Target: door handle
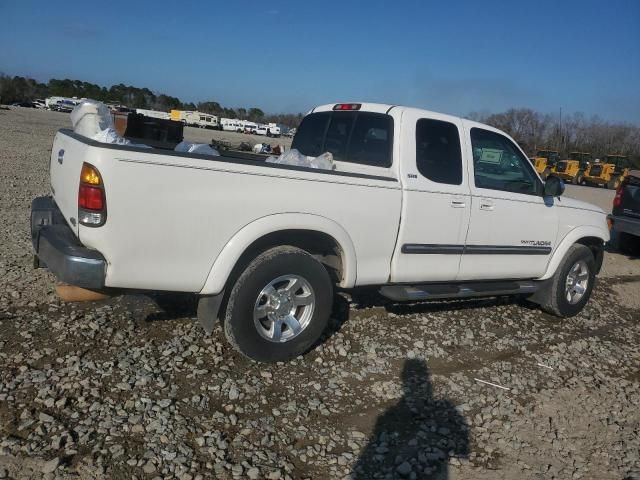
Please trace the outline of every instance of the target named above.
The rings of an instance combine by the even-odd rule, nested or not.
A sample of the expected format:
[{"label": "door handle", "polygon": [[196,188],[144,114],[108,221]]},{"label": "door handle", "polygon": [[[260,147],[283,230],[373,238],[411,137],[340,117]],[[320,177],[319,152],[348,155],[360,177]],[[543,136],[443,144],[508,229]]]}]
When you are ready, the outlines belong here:
[{"label": "door handle", "polygon": [[466,202],[462,200],[452,200],[450,204],[452,208],[465,208],[466,206]]},{"label": "door handle", "polygon": [[484,199],[480,201],[480,209],[483,210],[491,211],[494,209],[494,205],[493,201]]}]

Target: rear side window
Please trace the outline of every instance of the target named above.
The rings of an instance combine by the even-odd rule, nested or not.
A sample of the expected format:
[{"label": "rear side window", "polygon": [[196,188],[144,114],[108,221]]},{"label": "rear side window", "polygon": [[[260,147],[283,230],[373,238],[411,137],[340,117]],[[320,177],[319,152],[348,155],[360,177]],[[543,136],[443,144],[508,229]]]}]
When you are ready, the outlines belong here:
[{"label": "rear side window", "polygon": [[292,148],[299,150],[304,155],[316,157],[323,153],[324,141],[328,124],[331,118],[331,112],[324,112],[308,115],[303,119],[297,131],[292,144]]},{"label": "rear side window", "polygon": [[416,166],[421,175],[432,181],[445,184],[458,185],[462,184],[462,160],[459,133],[458,129],[453,123],[430,119],[419,119],[416,125]]},{"label": "rear side window", "polygon": [[331,152],[335,159],[339,161],[376,166],[389,167],[392,162],[393,120],[389,115],[367,112],[321,112],[312,114],[304,118],[295,136],[292,147],[309,156],[317,156],[325,152]]}]

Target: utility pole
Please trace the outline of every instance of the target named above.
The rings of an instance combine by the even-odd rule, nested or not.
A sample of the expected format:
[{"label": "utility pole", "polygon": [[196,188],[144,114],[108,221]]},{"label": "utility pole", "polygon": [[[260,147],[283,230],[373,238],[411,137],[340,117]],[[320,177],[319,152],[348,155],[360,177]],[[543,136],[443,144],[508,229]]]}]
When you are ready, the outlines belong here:
[{"label": "utility pole", "polygon": [[563,151],[563,143],[562,126],[562,107],[560,107],[559,122],[559,135],[560,145],[558,149],[559,153]]}]

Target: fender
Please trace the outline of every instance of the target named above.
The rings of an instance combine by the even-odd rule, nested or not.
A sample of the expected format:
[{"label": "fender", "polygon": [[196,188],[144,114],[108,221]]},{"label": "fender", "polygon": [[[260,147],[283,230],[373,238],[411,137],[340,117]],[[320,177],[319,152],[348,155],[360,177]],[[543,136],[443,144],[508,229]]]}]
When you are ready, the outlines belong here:
[{"label": "fender", "polygon": [[237,262],[248,247],[255,241],[268,234],[291,229],[317,231],[331,236],[339,245],[342,251],[343,279],[339,285],[343,288],[350,288],[355,285],[356,277],[356,254],[354,244],[347,232],[337,223],[327,218],[318,215],[301,213],[285,213],[265,216],[246,225],[233,236],[227,243],[214,261],[200,294],[205,295],[215,295],[222,291],[230,274]]},{"label": "fender", "polygon": [[605,243],[610,239],[609,233],[607,230],[600,227],[589,225],[583,225],[575,228],[567,233],[553,253],[544,274],[537,280],[545,280],[551,278],[555,273],[557,268],[571,246],[582,238],[589,237],[594,237],[602,239]]}]

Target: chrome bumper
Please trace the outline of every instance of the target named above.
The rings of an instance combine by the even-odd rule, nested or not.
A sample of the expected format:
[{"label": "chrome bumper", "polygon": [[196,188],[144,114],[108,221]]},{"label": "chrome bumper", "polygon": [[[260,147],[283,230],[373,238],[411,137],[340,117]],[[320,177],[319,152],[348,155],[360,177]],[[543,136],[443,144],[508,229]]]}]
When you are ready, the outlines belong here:
[{"label": "chrome bumper", "polygon": [[84,247],[67,224],[64,217],[51,197],[38,197],[33,200],[31,212],[31,232],[34,251],[41,266],[45,266],[60,280],[69,284],[91,289],[100,289],[104,287],[106,268],[106,260],[99,252]]}]

